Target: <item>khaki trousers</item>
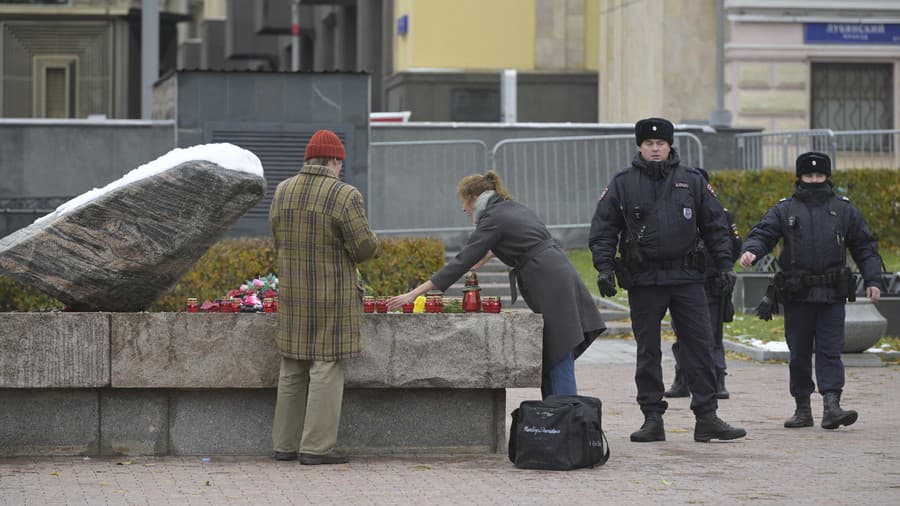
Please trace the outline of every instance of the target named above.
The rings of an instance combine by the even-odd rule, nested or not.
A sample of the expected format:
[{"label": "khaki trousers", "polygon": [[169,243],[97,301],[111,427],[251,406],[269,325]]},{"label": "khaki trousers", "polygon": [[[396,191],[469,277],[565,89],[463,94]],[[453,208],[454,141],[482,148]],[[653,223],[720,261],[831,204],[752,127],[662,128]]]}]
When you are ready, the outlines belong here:
[{"label": "khaki trousers", "polygon": [[299,448],[301,453],[320,455],[326,454],[333,450],[336,444],[340,418],[344,386],[344,379],[342,362],[304,361],[282,357],[273,425],[273,449],[278,452],[295,452]]}]

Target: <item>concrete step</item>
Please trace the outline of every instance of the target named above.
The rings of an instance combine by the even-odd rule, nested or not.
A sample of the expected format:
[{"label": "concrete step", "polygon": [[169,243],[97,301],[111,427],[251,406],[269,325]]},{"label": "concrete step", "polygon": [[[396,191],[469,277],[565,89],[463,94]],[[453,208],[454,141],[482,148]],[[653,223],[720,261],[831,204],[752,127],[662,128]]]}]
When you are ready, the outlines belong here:
[{"label": "concrete step", "polygon": [[479,284],[496,283],[508,283],[508,271],[486,271],[480,270],[476,272]]},{"label": "concrete step", "polygon": [[[510,268],[504,264],[496,258],[491,258],[485,265],[480,268],[477,272],[480,278],[481,273],[486,272],[507,272]],[[445,254],[445,261],[448,261],[456,256],[457,252],[449,252]]]},{"label": "concrete step", "polygon": [[[479,286],[481,289],[481,296],[505,296],[509,297],[510,294],[509,283],[481,283],[480,281]],[[464,294],[463,290],[465,287],[464,283],[457,283],[448,288],[448,290],[443,294],[448,297],[462,297]]]}]

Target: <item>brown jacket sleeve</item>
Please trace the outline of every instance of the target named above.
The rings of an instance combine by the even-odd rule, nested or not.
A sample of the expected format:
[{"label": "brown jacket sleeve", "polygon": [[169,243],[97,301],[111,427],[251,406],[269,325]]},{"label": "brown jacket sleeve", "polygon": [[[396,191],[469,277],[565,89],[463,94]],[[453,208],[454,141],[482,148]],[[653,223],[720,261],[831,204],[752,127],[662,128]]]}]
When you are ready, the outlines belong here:
[{"label": "brown jacket sleeve", "polygon": [[369,227],[365,213],[364,200],[358,190],[353,189],[347,203],[343,208],[340,225],[342,234],[344,238],[344,246],[355,263],[359,263],[374,257],[378,254],[378,241],[376,236]]}]

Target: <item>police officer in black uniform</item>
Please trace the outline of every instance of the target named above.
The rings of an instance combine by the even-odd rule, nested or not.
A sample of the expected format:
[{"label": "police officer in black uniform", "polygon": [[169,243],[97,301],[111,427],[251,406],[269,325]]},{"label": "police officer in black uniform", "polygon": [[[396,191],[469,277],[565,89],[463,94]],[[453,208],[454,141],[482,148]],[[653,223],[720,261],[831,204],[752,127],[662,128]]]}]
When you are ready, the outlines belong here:
[{"label": "police officer in black uniform", "polygon": [[[706,274],[705,289],[713,334],[713,355],[717,380],[716,387],[718,399],[728,399],[730,394],[725,385],[726,367],[725,352],[723,344],[724,322],[733,321],[734,309],[731,298],[735,279],[733,275],[723,279],[720,275],[713,257],[703,248],[705,260]],[[676,341],[672,346],[672,350],[675,360],[675,377],[671,387],[663,395],[668,398],[689,397],[690,391],[686,379],[679,366],[683,351],[680,342]],[[728,209],[724,209],[726,220],[730,225],[731,229],[730,240],[732,255],[732,262],[737,261],[740,255],[742,243],[740,234],[732,216]],[[708,173],[701,168],[697,168],[708,183],[709,179]],[[677,334],[678,328],[673,328]]]},{"label": "police officer in black uniform", "polygon": [[[640,149],[629,167],[615,176],[600,196],[592,222],[589,243],[598,277],[598,286],[603,296],[616,294],[614,271],[622,287],[628,290],[632,327],[637,343],[636,371],[637,399],[645,418],[641,429],[631,434],[631,440],[637,442],[665,441],[665,434],[662,416],[668,406],[663,398],[664,388],[661,365],[660,323],[668,308],[686,347],[681,366],[693,394],[691,405],[696,417],[694,441],[727,440],[745,437],[746,431],[731,426],[717,417],[716,381],[712,355],[712,333],[704,288],[705,273],[702,253],[698,249],[698,241],[702,238],[723,279],[731,272],[732,264],[728,225],[721,205],[712,189],[696,169],[681,165],[673,147],[674,127],[670,121],[659,118],[647,118],[635,124],[636,142]],[[615,258],[617,245],[622,258]]]},{"label": "police officer in black uniform", "polygon": [[[821,426],[826,429],[835,429],[842,425],[849,426],[857,420],[857,411],[841,409],[840,401],[845,378],[841,354],[844,342],[845,300],[855,300],[856,285],[847,264],[848,248],[865,281],[867,297],[876,303],[880,296],[882,262],[875,239],[858,210],[846,198],[835,196],[831,180],[831,160],[825,153],[809,152],[799,156],[795,163],[797,180],[793,196],[782,200],[768,211],[752,230],[744,244],[740,264],[747,268],[772,250],[780,239],[785,239],[778,261],[781,271],[775,275],[775,292],[784,306],[785,334],[790,353],[790,392],[796,403],[795,414],[783,424],[789,428],[814,426],[809,398],[816,387],[812,379],[812,354],[815,347],[815,366],[819,392],[823,395],[824,408]],[[757,308],[761,317],[768,320],[778,301],[766,299],[766,307]]]}]

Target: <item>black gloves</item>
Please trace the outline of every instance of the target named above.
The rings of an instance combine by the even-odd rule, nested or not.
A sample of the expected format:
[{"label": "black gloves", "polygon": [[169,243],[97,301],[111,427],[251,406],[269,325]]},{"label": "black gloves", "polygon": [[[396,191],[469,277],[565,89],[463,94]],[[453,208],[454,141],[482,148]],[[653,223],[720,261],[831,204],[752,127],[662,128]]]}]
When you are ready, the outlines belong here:
[{"label": "black gloves", "polygon": [[721,295],[724,297],[729,297],[733,291],[737,278],[736,274],[732,270],[720,272],[719,277],[719,285],[721,289]]},{"label": "black gloves", "polygon": [[773,314],[778,314],[779,310],[778,305],[777,292],[774,285],[769,285],[765,294],[755,311],[758,317],[762,320],[767,321],[771,320]]},{"label": "black gloves", "polygon": [[597,283],[598,288],[602,296],[609,297],[613,296],[617,293],[614,274],[612,270],[604,270],[598,274]]}]

